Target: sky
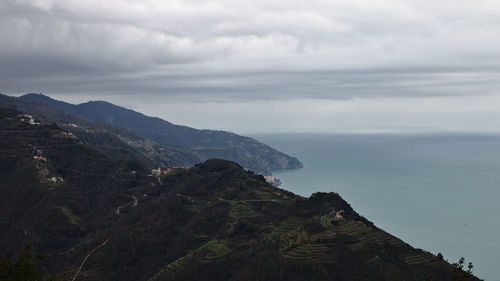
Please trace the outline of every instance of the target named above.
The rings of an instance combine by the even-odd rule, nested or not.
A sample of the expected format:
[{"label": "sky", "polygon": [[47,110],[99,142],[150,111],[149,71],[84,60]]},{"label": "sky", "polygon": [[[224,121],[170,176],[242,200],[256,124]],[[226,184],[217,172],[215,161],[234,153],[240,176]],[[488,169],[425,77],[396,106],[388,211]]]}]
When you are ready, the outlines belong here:
[{"label": "sky", "polygon": [[439,1],[393,0],[294,0],[254,1],[222,0],[205,1],[139,0],[2,0],[0,4],[0,93],[18,95],[29,92],[40,92],[55,98],[76,103],[91,100],[105,100],[180,124],[201,128],[223,129],[244,133],[271,132],[325,132],[500,131],[500,2],[495,0],[443,0]]}]

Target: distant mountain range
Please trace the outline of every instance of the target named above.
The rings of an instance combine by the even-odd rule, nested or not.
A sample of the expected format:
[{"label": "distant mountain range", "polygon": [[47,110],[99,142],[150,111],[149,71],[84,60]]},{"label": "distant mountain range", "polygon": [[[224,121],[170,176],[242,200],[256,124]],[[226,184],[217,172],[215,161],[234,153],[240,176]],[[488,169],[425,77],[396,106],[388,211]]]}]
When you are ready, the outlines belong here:
[{"label": "distant mountain range", "polygon": [[76,105],[56,100],[41,94],[27,94],[18,98],[0,95],[0,102],[7,104],[15,104],[19,109],[44,120],[55,122],[60,126],[76,135],[83,141],[94,146],[114,159],[118,157],[126,157],[130,154],[137,158],[142,158],[144,163],[151,165],[161,165],[166,168],[175,166],[190,167],[211,158],[219,158],[237,162],[245,168],[263,174],[270,174],[271,170],[302,168],[299,160],[278,151],[254,139],[229,132],[212,130],[200,130],[173,124],[160,118],[150,117],[135,111],[101,101],[94,101]]},{"label": "distant mountain range", "polygon": [[213,158],[188,169],[171,169],[165,174],[152,175],[132,153],[128,159],[115,160],[51,122],[41,122],[3,104],[0,108],[0,216],[0,255],[7,252],[16,253],[29,242],[35,251],[44,253],[43,268],[58,280],[101,281],[237,280],[242,281],[323,281],[327,280],[350,281],[414,281],[431,280],[440,281],[459,280],[478,281],[475,277],[457,269],[439,257],[411,246],[375,226],[357,213],[337,193],[316,193],[306,198],[269,185],[262,176],[246,170],[234,162]]}]

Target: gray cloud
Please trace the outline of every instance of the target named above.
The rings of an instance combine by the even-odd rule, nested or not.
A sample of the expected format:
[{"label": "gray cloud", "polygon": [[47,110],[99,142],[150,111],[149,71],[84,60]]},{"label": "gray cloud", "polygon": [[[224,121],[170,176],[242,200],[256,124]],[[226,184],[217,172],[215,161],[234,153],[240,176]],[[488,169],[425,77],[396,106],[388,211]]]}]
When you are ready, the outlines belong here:
[{"label": "gray cloud", "polygon": [[[188,0],[112,0],[108,1],[38,0],[8,0],[0,2],[0,91],[12,94],[40,91],[71,101],[84,101],[89,98],[109,100],[193,126],[233,129],[248,121],[247,128],[254,130],[277,130],[281,128],[308,130],[357,128],[361,130],[384,127],[396,128],[428,126],[465,129],[475,127],[496,128],[497,113],[490,106],[499,104],[500,65],[500,2],[492,0],[444,0],[437,2],[410,0],[359,1],[345,0],[332,1],[318,0],[303,1],[289,0],[262,1],[248,0],[237,1],[231,0],[196,1]],[[200,121],[188,111],[194,107],[207,117]],[[294,125],[284,125],[295,117]],[[265,122],[267,129],[258,127]],[[168,113],[175,113],[180,119]]]},{"label": "gray cloud", "polygon": [[2,91],[16,93],[37,89],[51,93],[110,93],[162,95],[173,97],[192,97],[209,99],[230,98],[240,99],[305,97],[338,98],[395,95],[457,95],[495,92],[499,84],[500,56],[500,4],[496,1],[456,1],[446,0],[430,4],[412,0],[400,1],[299,1],[233,1],[225,0],[203,1],[133,1],[8,0],[0,2],[0,83]]}]

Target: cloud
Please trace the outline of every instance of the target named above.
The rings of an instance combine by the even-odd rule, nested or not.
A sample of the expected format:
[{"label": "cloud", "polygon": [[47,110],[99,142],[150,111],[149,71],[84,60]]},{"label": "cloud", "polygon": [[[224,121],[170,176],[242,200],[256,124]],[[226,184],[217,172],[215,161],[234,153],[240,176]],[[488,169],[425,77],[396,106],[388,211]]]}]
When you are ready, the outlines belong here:
[{"label": "cloud", "polygon": [[[132,96],[126,99],[121,94],[107,96],[106,100],[141,112],[145,112],[152,116],[157,116],[175,123],[202,129],[206,128],[228,130],[243,134],[287,132],[355,133],[432,133],[439,132],[462,133],[466,132],[483,133],[498,133],[500,126],[500,112],[497,107],[500,102],[500,94],[492,95],[480,95],[405,97],[370,97],[343,99],[329,99],[307,98],[269,99],[211,101],[189,100],[182,99],[165,101],[164,97],[158,96],[146,98],[142,96]],[[57,98],[79,102],[85,102],[89,99],[93,100],[102,98],[102,96],[88,96],[76,98],[70,95],[62,95]]]},{"label": "cloud", "polygon": [[[417,98],[420,107],[432,108],[439,97],[485,99],[496,96],[500,85],[500,1],[443,0],[438,2],[410,0],[386,0],[382,1],[352,0],[327,1],[321,0],[301,1],[209,0],[205,1],[179,0],[111,0],[107,1],[37,0],[7,0],[0,2],[0,91],[15,94],[36,90],[77,101],[81,96],[111,99],[116,97],[128,104],[139,96],[144,100],[159,100],[173,104],[187,103],[208,104],[224,102],[244,111],[244,103],[255,106],[254,111],[260,112],[260,106],[283,104],[315,116],[301,115],[306,123],[317,119],[320,111],[298,108],[294,101],[308,101],[303,104],[315,108],[319,104],[342,104],[346,101],[350,107],[365,101],[357,110],[385,116],[384,112],[402,105],[402,100]],[[437,102],[438,106],[463,108],[457,104]],[[290,112],[280,107],[274,109],[290,118]],[[271,110],[265,114],[279,119]],[[388,121],[382,117],[378,125]],[[399,101],[397,106],[390,101]]]},{"label": "cloud", "polygon": [[[500,54],[500,4],[496,1],[456,1],[446,0],[431,4],[413,0],[399,1],[294,1],[199,1],[121,0],[99,1],[39,0],[7,0],[0,3],[0,55],[2,92],[21,92],[35,88],[50,92],[87,92],[116,93],[130,89],[136,93],[190,96],[209,99],[233,97],[238,98],[296,97],[301,95],[325,98],[347,98],[351,96],[382,95],[440,95],[490,92],[497,88]],[[464,82],[458,90],[447,85]],[[489,81],[477,84],[482,78]]]}]

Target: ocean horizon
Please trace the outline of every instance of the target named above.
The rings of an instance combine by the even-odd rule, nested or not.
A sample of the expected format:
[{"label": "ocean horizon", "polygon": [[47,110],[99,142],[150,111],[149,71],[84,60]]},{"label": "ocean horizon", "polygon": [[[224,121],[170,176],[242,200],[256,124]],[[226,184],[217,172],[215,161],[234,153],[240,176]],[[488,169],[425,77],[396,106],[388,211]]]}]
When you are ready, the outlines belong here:
[{"label": "ocean horizon", "polygon": [[334,134],[276,133],[252,135],[257,139],[299,159],[304,165],[303,169],[274,171],[282,182],[282,188],[306,197],[315,192],[337,192],[359,213],[373,222],[379,227],[403,240],[416,248],[420,248],[435,254],[441,253],[449,262],[456,262],[461,257],[474,264],[474,274],[485,280],[500,281],[500,275],[496,267],[500,258],[500,224],[497,217],[500,211],[500,135],[484,134]]}]

